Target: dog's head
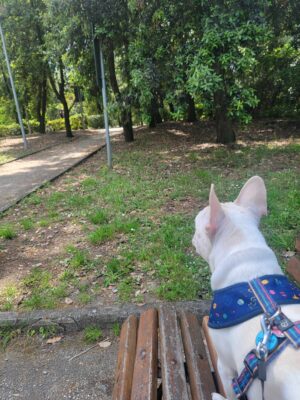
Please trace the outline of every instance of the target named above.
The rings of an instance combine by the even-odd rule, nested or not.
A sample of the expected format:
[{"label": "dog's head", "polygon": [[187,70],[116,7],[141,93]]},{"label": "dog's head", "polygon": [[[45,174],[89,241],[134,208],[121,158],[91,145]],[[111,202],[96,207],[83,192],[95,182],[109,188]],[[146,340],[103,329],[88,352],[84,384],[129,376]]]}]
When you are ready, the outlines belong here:
[{"label": "dog's head", "polygon": [[211,185],[209,200],[209,205],[199,212],[195,220],[195,233],[193,239],[193,244],[198,252],[207,262],[216,238],[223,230],[228,229],[228,234],[226,238],[229,241],[238,240],[238,230],[249,227],[254,225],[258,226],[261,217],[267,213],[266,189],[263,181],[259,176],[254,176],[248,180],[241,190],[237,198],[234,202],[220,203],[214,189],[214,185]]}]

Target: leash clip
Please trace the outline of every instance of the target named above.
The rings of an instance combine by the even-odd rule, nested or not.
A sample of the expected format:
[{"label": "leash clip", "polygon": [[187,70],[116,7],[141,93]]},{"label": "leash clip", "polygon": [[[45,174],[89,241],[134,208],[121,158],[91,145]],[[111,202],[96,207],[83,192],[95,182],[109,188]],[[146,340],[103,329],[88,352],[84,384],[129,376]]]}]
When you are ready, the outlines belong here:
[{"label": "leash clip", "polygon": [[264,361],[267,357],[269,352],[268,349],[267,345],[271,332],[271,326],[269,320],[265,314],[261,317],[261,326],[263,334],[263,339],[257,344],[256,349],[256,355],[258,359]]},{"label": "leash clip", "polygon": [[282,311],[281,312],[281,308],[278,304],[277,306],[277,310],[269,317],[267,317],[268,322],[270,326],[273,326],[274,322],[275,319],[280,315]]}]

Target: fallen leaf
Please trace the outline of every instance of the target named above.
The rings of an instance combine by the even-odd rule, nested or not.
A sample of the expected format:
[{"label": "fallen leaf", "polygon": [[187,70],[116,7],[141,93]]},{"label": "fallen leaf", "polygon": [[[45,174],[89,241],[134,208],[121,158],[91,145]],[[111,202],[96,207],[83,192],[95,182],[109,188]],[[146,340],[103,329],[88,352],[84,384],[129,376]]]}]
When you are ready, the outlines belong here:
[{"label": "fallen leaf", "polygon": [[283,256],[287,258],[292,257],[296,254],[294,251],[285,251],[287,252],[283,253]]},{"label": "fallen leaf", "polygon": [[53,344],[58,342],[64,337],[62,336],[58,336],[48,339],[46,343],[49,344]]},{"label": "fallen leaf", "polygon": [[111,342],[107,341],[102,341],[97,344],[102,348],[106,348],[110,346],[111,346]]}]

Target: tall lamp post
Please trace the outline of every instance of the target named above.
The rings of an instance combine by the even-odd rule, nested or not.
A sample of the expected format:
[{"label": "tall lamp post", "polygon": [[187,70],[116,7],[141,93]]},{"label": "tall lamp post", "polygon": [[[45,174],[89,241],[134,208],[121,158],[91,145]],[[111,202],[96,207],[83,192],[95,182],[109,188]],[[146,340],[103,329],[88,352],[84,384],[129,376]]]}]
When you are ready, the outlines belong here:
[{"label": "tall lamp post", "polygon": [[4,34],[2,28],[1,23],[3,19],[3,15],[1,15],[3,12],[2,8],[1,10],[0,8],[0,33],[2,42],[3,50],[7,66],[9,76],[12,90],[14,98],[16,109],[21,130],[23,141],[24,150],[25,149],[27,149],[28,145],[25,133],[24,125],[23,124],[21,115],[17,96],[16,92],[12,73],[8,56],[6,48],[6,44]]},{"label": "tall lamp post", "polygon": [[99,87],[102,89],[103,111],[105,127],[106,137],[107,160],[108,168],[112,169],[112,156],[110,139],[109,124],[107,106],[107,99],[106,88],[105,75],[103,57],[102,49],[100,40],[95,36],[94,30],[94,26],[92,26],[93,41],[94,49],[95,66],[96,70],[96,75]]}]

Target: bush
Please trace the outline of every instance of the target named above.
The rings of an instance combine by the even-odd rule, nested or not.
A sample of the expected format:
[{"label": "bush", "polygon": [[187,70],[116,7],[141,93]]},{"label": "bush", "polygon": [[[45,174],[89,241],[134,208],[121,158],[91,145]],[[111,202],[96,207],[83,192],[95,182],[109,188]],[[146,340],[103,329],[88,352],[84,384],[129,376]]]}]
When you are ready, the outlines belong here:
[{"label": "bush", "polygon": [[103,115],[89,115],[87,118],[87,123],[88,127],[96,129],[99,128],[104,128],[104,120]]},{"label": "bush", "polygon": [[[12,136],[21,135],[21,130],[19,124],[15,123],[11,123],[13,124],[5,125],[0,125],[0,137]],[[24,125],[25,130],[26,132],[26,128]]]},{"label": "bush", "polygon": [[65,128],[64,118],[60,118],[58,119],[47,121],[47,128],[49,127],[50,129],[48,130],[57,131],[64,130]]},{"label": "bush", "polygon": [[40,123],[36,120],[29,120],[29,124],[33,132],[34,131],[38,131],[39,127],[40,127]]},{"label": "bush", "polygon": [[[85,128],[83,125],[82,116],[79,114],[75,114],[70,117],[70,120],[72,129],[76,130],[80,129],[84,129]],[[84,123],[86,127],[87,124],[87,119],[84,115]]]}]

